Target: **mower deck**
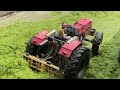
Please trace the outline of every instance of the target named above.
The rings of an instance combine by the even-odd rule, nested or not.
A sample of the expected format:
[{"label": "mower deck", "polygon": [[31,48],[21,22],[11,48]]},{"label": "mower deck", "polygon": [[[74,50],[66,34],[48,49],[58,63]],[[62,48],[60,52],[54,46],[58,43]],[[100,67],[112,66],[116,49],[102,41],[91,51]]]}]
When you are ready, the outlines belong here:
[{"label": "mower deck", "polygon": [[23,56],[27,61],[29,63],[30,67],[39,71],[44,71],[54,75],[59,78],[63,78],[63,76],[60,71],[59,69],[60,68],[56,66],[51,63],[40,58],[38,58],[27,53],[24,53]]}]

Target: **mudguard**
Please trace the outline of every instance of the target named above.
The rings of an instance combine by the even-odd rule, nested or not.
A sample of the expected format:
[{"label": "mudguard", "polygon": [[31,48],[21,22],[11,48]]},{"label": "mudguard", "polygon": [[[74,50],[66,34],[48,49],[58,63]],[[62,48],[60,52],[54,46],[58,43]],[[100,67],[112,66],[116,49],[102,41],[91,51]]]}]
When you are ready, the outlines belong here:
[{"label": "mudguard", "polygon": [[74,50],[75,49],[77,48],[75,47],[79,47],[78,46],[83,44],[80,42],[80,41],[76,40],[70,43],[65,43],[60,49],[59,54],[65,57],[69,58]]},{"label": "mudguard", "polygon": [[40,45],[45,39],[46,41],[47,36],[45,35],[49,33],[47,32],[49,31],[45,30],[41,32],[40,32],[33,37],[32,42],[32,43],[36,45]]}]

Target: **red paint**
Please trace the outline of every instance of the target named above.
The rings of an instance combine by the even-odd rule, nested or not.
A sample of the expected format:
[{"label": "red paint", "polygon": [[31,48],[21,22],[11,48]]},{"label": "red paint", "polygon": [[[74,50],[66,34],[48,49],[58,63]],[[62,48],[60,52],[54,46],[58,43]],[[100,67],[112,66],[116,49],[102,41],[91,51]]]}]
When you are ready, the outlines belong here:
[{"label": "red paint", "polygon": [[[73,27],[77,28],[79,30],[79,32],[81,32],[81,34],[83,34],[85,36],[87,35],[87,30],[89,29],[87,28],[88,26],[91,26],[92,25],[92,21],[88,19],[83,18],[83,19],[80,19],[79,21],[77,21],[78,22],[72,25]],[[81,25],[80,24],[81,24]],[[87,26],[87,27],[86,26]]]},{"label": "red paint", "polygon": [[44,36],[49,32],[45,30],[45,31],[40,32],[34,36],[33,40],[32,38],[32,43],[36,45],[40,45],[40,43],[44,41],[47,37],[48,36]]},{"label": "red paint", "polygon": [[74,41],[69,44],[65,43],[61,48],[59,52],[59,54],[64,56],[68,58],[69,58],[76,47],[82,44],[80,41]]},{"label": "red paint", "polygon": [[71,25],[79,30],[79,32],[83,30],[84,27],[83,26],[78,24],[73,24],[75,25]]},{"label": "red paint", "polygon": [[84,19],[79,20],[78,23],[83,25],[87,26],[93,23],[92,22],[92,21],[88,19],[82,18]]}]

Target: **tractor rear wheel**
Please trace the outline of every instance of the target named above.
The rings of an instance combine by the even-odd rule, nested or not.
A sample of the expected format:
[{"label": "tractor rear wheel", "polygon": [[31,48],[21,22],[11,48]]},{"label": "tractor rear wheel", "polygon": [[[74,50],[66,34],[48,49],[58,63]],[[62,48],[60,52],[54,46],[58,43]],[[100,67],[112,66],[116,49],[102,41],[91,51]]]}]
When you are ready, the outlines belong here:
[{"label": "tractor rear wheel", "polygon": [[70,58],[70,60],[69,58],[65,65],[64,70],[64,77],[67,79],[78,79],[82,78],[84,74],[88,67],[90,58],[89,59],[90,55],[90,50],[85,47],[77,47],[73,52]]},{"label": "tractor rear wheel", "polygon": [[97,55],[99,51],[99,47],[102,42],[103,38],[103,33],[98,32],[97,31],[93,40],[92,49],[92,51],[93,55]]},{"label": "tractor rear wheel", "polygon": [[32,55],[36,55],[37,53],[38,46],[34,45],[31,41],[32,41],[32,38],[28,41],[25,52],[31,54]]}]

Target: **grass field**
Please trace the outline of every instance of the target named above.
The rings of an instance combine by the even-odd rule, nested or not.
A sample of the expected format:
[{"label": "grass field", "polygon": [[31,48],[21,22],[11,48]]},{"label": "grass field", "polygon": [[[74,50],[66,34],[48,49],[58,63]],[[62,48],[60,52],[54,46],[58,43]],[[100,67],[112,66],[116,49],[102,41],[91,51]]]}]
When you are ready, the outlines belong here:
[{"label": "grass field", "polygon": [[0,78],[10,78],[21,79],[23,78],[28,79],[26,78],[32,79],[36,78],[38,79],[55,78],[55,77],[44,72],[37,73],[32,71],[29,67],[28,63],[22,58],[22,55],[25,49],[26,44],[25,44],[30,38],[32,36],[38,32],[44,30],[44,29],[48,29],[49,31],[54,29],[58,30],[61,23],[65,21],[70,24],[73,24],[75,21],[80,19],[81,18],[87,18],[92,19],[93,23],[93,28],[96,28],[97,31],[102,32],[103,32],[104,36],[103,42],[100,49],[100,54],[97,56],[92,58],[90,61],[89,69],[88,69],[83,78],[86,79],[113,79],[120,78],[120,68],[116,58],[117,58],[118,49],[120,48],[120,36],[119,38],[120,32],[120,12],[110,11],[83,11],[79,12],[77,11],[73,11],[66,15],[59,15],[61,14],[60,12],[54,13],[52,14],[56,16],[54,17],[49,19],[39,20],[31,22],[23,22],[21,23],[17,22],[16,24],[8,26],[2,27],[0,27],[0,53]]}]

